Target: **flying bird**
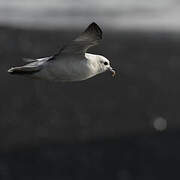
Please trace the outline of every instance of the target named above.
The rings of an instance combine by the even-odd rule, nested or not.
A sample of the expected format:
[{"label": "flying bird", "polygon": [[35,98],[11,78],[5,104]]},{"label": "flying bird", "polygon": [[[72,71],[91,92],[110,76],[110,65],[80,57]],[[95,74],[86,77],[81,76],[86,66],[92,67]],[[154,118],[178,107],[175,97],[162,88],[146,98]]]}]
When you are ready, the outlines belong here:
[{"label": "flying bird", "polygon": [[74,81],[80,81],[88,79],[98,74],[108,71],[112,72],[112,76],[115,76],[115,72],[111,66],[109,60],[103,56],[94,54],[87,53],[87,50],[91,47],[97,45],[102,38],[102,31],[98,25],[93,21],[86,29],[83,33],[82,33],[75,39],[67,45],[63,46],[55,55],[47,57],[35,59],[24,59],[27,64],[22,66],[16,67],[12,67],[7,71],[11,74],[15,74],[29,77],[34,78],[43,79],[51,81],[61,82]]}]

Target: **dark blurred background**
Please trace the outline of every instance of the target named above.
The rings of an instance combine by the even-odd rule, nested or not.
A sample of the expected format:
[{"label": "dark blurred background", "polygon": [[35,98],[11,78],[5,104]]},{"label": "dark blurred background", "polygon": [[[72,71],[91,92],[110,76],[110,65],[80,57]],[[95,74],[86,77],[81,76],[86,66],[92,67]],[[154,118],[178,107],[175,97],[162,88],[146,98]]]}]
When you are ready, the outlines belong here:
[{"label": "dark blurred background", "polygon": [[[176,0],[124,0],[98,1],[48,0],[34,1],[16,0],[12,1],[0,0],[0,78],[1,82],[0,95],[0,180],[34,180],[38,179],[49,180],[90,180],[94,179],[121,180],[166,180],[179,178],[180,150],[180,122],[180,87],[179,83],[180,75],[180,3]],[[118,75],[113,79],[109,73],[105,73],[86,81],[73,83],[53,83],[8,75],[7,70],[12,66],[23,64],[22,57],[35,58],[49,56],[57,52],[59,48],[73,39],[93,21],[100,25],[104,32],[103,40],[100,45],[89,50],[90,53],[102,54],[110,60]]]}]

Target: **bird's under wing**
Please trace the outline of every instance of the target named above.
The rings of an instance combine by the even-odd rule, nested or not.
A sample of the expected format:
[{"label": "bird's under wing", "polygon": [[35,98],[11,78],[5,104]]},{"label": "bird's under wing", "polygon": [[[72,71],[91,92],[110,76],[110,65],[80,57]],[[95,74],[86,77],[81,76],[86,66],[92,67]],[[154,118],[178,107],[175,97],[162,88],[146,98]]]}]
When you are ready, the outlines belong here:
[{"label": "bird's under wing", "polygon": [[37,59],[31,59],[25,58],[25,59],[23,58],[24,61],[29,62],[28,64],[21,66],[17,67],[13,67],[8,70],[9,73],[14,74],[33,74],[40,71],[52,57],[51,55],[50,57],[46,57]]},{"label": "bird's under wing", "polygon": [[98,44],[99,40],[103,39],[102,38],[102,31],[99,26],[95,23],[91,23],[83,33],[82,33],[75,39],[69,44],[65,46],[62,47],[59,52],[56,56],[61,55],[63,53],[76,54],[80,54],[84,56],[84,55],[89,48]]}]

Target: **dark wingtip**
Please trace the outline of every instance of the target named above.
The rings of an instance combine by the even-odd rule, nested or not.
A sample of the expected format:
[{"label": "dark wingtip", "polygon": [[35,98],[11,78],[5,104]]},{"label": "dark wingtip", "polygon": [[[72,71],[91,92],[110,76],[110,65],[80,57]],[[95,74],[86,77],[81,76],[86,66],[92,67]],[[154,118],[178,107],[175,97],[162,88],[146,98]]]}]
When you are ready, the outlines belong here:
[{"label": "dark wingtip", "polygon": [[98,26],[96,27],[100,28],[96,22],[92,22],[89,26]]},{"label": "dark wingtip", "polygon": [[96,33],[98,34],[96,35],[98,35],[100,39],[102,39],[102,35],[103,33],[100,27],[94,22],[92,22],[87,28],[85,31],[86,32],[92,32],[92,31]]}]

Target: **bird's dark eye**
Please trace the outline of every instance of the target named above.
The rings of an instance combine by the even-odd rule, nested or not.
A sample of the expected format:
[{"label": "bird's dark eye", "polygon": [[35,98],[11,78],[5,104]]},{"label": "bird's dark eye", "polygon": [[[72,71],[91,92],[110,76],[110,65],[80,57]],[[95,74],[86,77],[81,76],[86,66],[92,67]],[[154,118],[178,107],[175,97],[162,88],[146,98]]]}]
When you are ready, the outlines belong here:
[{"label": "bird's dark eye", "polygon": [[104,65],[108,65],[108,62],[104,62]]}]

